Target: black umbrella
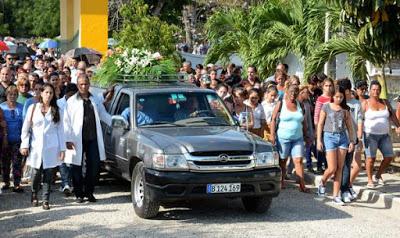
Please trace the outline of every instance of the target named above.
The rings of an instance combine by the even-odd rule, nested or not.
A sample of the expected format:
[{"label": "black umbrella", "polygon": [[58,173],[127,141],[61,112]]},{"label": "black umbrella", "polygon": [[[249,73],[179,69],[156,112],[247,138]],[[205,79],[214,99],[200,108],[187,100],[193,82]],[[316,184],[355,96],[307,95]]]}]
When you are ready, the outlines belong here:
[{"label": "black umbrella", "polygon": [[67,57],[74,58],[81,58],[81,59],[85,56],[92,56],[96,55],[101,57],[102,55],[103,54],[93,49],[84,47],[82,47],[78,48],[72,49],[65,53],[66,58]]},{"label": "black umbrella", "polygon": [[34,54],[34,51],[26,46],[24,45],[11,45],[10,47],[9,45],[9,50],[6,52],[13,54],[18,55],[20,58],[26,56],[26,55],[30,55]]}]

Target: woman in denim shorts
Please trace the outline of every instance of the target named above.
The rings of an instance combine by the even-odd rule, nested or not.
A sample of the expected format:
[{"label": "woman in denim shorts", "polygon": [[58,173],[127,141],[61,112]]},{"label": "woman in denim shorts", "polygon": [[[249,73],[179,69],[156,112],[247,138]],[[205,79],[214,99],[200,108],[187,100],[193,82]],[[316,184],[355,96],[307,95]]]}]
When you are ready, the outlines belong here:
[{"label": "woman in denim shorts", "polygon": [[296,85],[290,85],[286,84],[286,89],[284,99],[278,102],[273,112],[271,124],[271,140],[274,145],[277,138],[277,145],[280,156],[280,166],[282,171],[281,186],[283,188],[285,187],[284,180],[286,173],[286,163],[289,156],[293,159],[295,166],[295,170],[300,182],[300,186],[299,188],[301,192],[307,192],[310,190],[306,188],[304,180],[304,168],[302,160],[304,152],[304,142],[306,138],[303,137],[307,133],[303,133],[306,129],[303,110],[297,99],[299,92],[299,87]]},{"label": "woman in denim shorts", "polygon": [[[322,108],[319,119],[317,137],[317,149],[321,151],[325,148],[328,165],[328,167],[325,171],[318,188],[318,195],[323,196],[325,195],[325,185],[328,179],[334,174],[334,184],[333,189],[334,203],[340,205],[344,204],[339,194],[342,177],[342,171],[346,155],[348,151],[351,152],[354,148],[354,141],[348,138],[354,138],[354,134],[352,121],[348,106],[345,99],[345,90],[337,85],[332,99],[332,103],[325,104]],[[350,132],[348,137],[346,131]]]},{"label": "woman in denim shorts", "polygon": [[[378,81],[372,81],[370,85],[370,98],[362,103],[362,108],[364,112],[364,128],[365,136],[364,141],[365,153],[367,158],[366,163],[366,167],[368,179],[367,188],[375,188],[374,181],[381,185],[385,185],[381,175],[390,164],[394,156],[391,138],[389,134],[390,130],[390,119],[396,126],[396,132],[400,133],[400,124],[389,103],[379,98],[381,90],[381,86]],[[379,149],[383,155],[384,158],[373,180],[373,171],[377,149]]]}]

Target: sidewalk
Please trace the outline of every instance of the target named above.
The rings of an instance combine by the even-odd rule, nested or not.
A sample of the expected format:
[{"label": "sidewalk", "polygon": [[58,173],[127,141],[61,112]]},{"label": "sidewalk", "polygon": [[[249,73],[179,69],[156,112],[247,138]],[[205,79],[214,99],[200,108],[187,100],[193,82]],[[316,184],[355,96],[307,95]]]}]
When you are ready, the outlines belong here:
[{"label": "sidewalk", "polygon": [[[377,186],[373,190],[366,188],[367,182],[367,176],[365,171],[362,171],[359,175],[353,187],[358,194],[358,198],[355,202],[356,204],[361,203],[376,204],[385,209],[395,209],[396,211],[400,211],[400,176],[397,174],[390,174],[386,173],[382,176],[386,184],[383,186]],[[316,175],[311,173],[305,172],[305,177],[306,183],[314,186],[318,186],[322,175]],[[327,184],[328,194],[331,194],[332,190],[333,181],[329,180]]]}]

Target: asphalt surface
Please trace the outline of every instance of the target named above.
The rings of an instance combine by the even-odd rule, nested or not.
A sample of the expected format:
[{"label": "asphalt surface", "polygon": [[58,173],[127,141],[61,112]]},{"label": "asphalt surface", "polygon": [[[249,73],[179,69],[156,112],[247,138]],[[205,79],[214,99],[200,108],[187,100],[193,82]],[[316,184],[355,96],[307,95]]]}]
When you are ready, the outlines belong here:
[{"label": "asphalt surface", "polygon": [[55,186],[51,195],[51,210],[45,211],[40,207],[31,208],[30,203],[30,195],[29,188],[22,194],[17,194],[7,191],[0,195],[0,225],[1,237],[170,237],[326,237],[397,237],[400,233],[400,216],[393,210],[385,208],[384,204],[359,201],[346,206],[335,206],[329,198],[321,199],[312,193],[306,194],[298,192],[296,188],[292,186],[282,191],[279,197],[273,200],[270,210],[264,214],[254,214],[245,212],[239,199],[220,199],[177,204],[167,208],[162,208],[156,218],[149,220],[145,220],[136,216],[131,203],[128,183],[107,176],[102,178],[100,184],[96,189],[97,203],[87,203],[79,204],[75,203],[73,197],[66,198]]}]

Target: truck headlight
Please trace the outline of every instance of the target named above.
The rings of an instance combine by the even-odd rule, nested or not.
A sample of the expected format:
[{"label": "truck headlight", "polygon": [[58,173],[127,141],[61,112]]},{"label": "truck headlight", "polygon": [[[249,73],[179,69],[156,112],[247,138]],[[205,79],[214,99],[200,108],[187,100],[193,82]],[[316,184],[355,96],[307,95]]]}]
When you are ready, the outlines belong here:
[{"label": "truck headlight", "polygon": [[256,167],[270,167],[277,166],[279,163],[279,156],[278,152],[274,151],[270,152],[255,153],[256,163]]},{"label": "truck headlight", "polygon": [[153,168],[163,170],[188,170],[188,164],[186,159],[184,155],[179,154],[175,155],[155,154],[153,156]]}]

